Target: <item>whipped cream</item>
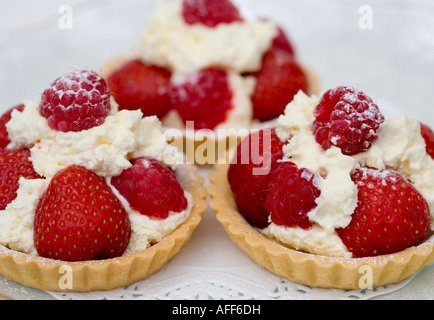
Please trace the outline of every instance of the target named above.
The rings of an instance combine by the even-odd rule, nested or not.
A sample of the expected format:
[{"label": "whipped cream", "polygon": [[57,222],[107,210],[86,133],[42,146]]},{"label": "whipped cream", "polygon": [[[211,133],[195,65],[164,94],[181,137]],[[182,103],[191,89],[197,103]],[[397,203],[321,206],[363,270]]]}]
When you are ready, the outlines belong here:
[{"label": "whipped cream", "polygon": [[82,166],[102,176],[118,176],[122,171],[131,167],[130,159],[145,156],[153,157],[160,161],[164,160],[168,164],[176,165],[182,159],[172,146],[167,144],[160,122],[157,117],[150,117],[142,118],[143,114],[140,110],[134,111],[123,110],[118,112],[117,104],[113,101],[111,113],[102,125],[86,130],[78,132],[61,132],[50,128],[45,118],[39,114],[39,100],[24,101],[25,109],[21,112],[14,110],[11,119],[6,125],[11,142],[7,147],[11,149],[30,148],[32,162],[36,172],[42,176],[51,177],[61,170],[73,164]]},{"label": "whipped cream", "polygon": [[35,179],[27,180],[24,178],[20,178],[19,183],[19,188],[17,192],[17,196],[12,202],[8,204],[5,210],[0,211],[0,243],[5,246],[13,250],[27,253],[33,255],[38,255],[34,245],[33,236],[33,224],[35,211],[40,198],[48,187],[49,181],[45,179]]},{"label": "whipped cream", "polygon": [[182,16],[182,4],[180,0],[170,4],[159,0],[155,12],[149,19],[146,30],[141,39],[141,55],[143,60],[169,69],[176,73],[186,74],[209,67],[218,67],[240,73],[259,71],[263,54],[270,48],[272,41],[278,34],[277,26],[269,22],[257,20],[220,24],[213,29],[199,24],[190,25],[185,22]]},{"label": "whipped cream", "polygon": [[[14,111],[7,127],[11,142],[7,147],[11,149],[30,148],[31,154],[30,160],[38,174],[46,178],[30,180],[20,179],[16,198],[4,210],[0,211],[0,243],[8,248],[33,255],[38,255],[33,240],[33,226],[35,210],[40,199],[46,190],[53,176],[59,171],[71,165],[80,165],[107,179],[110,187],[110,179],[131,166],[131,160],[143,157],[151,157],[163,162],[174,170],[183,162],[183,156],[176,148],[168,145],[160,122],[157,117],[143,117],[142,111],[119,111],[116,103],[112,101],[111,113],[102,125],[79,132],[62,132],[53,130],[49,127],[46,119],[39,114],[39,100],[25,101],[23,112]],[[193,203],[191,194],[184,192],[188,202],[188,208],[180,213],[171,213],[167,219],[153,219],[142,215],[131,209],[126,199],[112,186],[114,193],[124,205],[130,220],[132,231],[131,242],[126,254],[142,250],[159,241],[172,232],[190,216]]]},{"label": "whipped cream", "polygon": [[418,122],[404,115],[386,120],[382,125],[378,133],[378,138],[367,151],[354,156],[344,156],[339,148],[333,147],[324,152],[317,142],[312,131],[312,124],[315,118],[313,112],[319,102],[319,98],[314,96],[308,97],[303,92],[299,92],[287,107],[284,114],[278,120],[277,134],[282,141],[290,141],[284,148],[284,157],[282,161],[292,161],[301,168],[306,168],[316,174],[314,182],[322,194],[316,199],[317,207],[308,213],[309,220],[316,223],[312,229],[307,231],[300,228],[290,228],[283,226],[278,226],[273,223],[261,232],[293,248],[317,254],[339,257],[350,257],[351,255],[334,230],[346,227],[351,221],[351,217],[357,206],[357,187],[351,179],[351,173],[362,166],[370,166],[381,170],[387,166],[392,167],[412,182],[415,187],[426,199],[431,209],[431,217],[434,222],[434,161],[427,153],[425,142],[420,133],[420,126]]}]

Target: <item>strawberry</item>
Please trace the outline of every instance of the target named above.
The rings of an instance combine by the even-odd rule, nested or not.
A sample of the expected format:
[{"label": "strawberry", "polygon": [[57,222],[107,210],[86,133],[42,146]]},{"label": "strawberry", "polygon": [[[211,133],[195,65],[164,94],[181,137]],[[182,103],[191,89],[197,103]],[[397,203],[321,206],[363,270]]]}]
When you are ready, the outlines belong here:
[{"label": "strawberry", "polygon": [[36,209],[34,223],[34,236],[35,246],[39,255],[43,257],[67,261],[79,261],[110,258],[114,258],[122,255],[129,244],[131,229],[127,213],[104,179],[91,171],[79,166],[71,166],[57,173],[52,179],[47,189],[41,198]]},{"label": "strawberry", "polygon": [[424,139],[425,140],[427,153],[434,159],[434,133],[431,128],[423,123],[420,123],[421,127],[421,132],[422,136]]},{"label": "strawberry", "polygon": [[201,24],[212,28],[222,23],[229,23],[243,20],[237,8],[232,3],[230,0],[183,0],[182,7],[182,12],[184,20],[187,24]]},{"label": "strawberry", "polygon": [[370,168],[362,168],[356,170],[351,176],[358,189],[358,205],[348,226],[336,231],[348,249],[356,258],[389,254],[401,251],[407,248],[421,244],[425,239],[428,233],[430,225],[430,209],[426,201],[413,185],[403,178],[399,173],[392,169],[379,170]]},{"label": "strawberry", "polygon": [[254,118],[264,122],[275,118],[283,113],[285,108],[293,99],[294,95],[301,90],[308,94],[308,83],[307,78],[304,72],[292,55],[286,51],[276,47],[272,47],[264,56],[261,69],[257,72],[252,74],[256,79],[256,85],[252,97],[252,102],[254,114]]},{"label": "strawberry", "polygon": [[34,170],[32,162],[29,160],[30,152],[28,149],[18,150],[12,150],[0,149],[0,210],[4,210],[8,204],[16,198],[16,193],[19,187],[19,180],[22,176],[27,179],[34,179],[41,178]]},{"label": "strawberry", "polygon": [[243,140],[238,147],[235,155],[230,165],[228,172],[228,180],[236,202],[239,211],[250,224],[259,228],[265,228],[268,224],[269,212],[265,209],[264,204],[266,194],[265,190],[272,174],[278,165],[278,160],[283,159],[283,149],[284,143],[279,139],[274,130],[268,129],[255,132]]},{"label": "strawberry", "polygon": [[108,77],[107,81],[111,91],[120,109],[133,110],[140,109],[145,117],[155,115],[161,119],[167,114],[171,107],[169,96],[171,73],[165,69],[159,67],[144,63],[139,60],[134,60],[127,63]]},{"label": "strawberry", "polygon": [[6,126],[6,125],[9,121],[11,119],[11,115],[14,110],[23,111],[24,107],[25,106],[21,104],[21,105],[16,106],[6,111],[0,118],[0,148],[4,148],[10,143],[9,136]]},{"label": "strawberry", "polygon": [[164,219],[168,217],[170,212],[181,212],[187,208],[188,202],[184,195],[184,192],[174,173],[160,162],[151,158],[140,158],[133,161],[132,166],[124,171],[119,176],[111,178],[111,183],[130,204],[131,208],[149,217],[160,219]]},{"label": "strawberry", "polygon": [[272,47],[281,49],[293,56],[295,55],[295,52],[291,43],[288,37],[283,28],[279,26],[278,29],[278,34],[274,39],[272,45]]}]

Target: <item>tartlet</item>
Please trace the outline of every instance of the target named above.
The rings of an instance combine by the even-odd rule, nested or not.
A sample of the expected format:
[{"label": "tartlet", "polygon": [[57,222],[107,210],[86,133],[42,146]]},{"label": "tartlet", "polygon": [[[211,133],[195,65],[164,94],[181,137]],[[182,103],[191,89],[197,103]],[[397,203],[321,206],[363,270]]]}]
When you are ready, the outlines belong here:
[{"label": "tartlet", "polygon": [[[282,28],[272,22],[256,18],[246,19],[229,0],[213,1],[201,0],[195,1],[179,1],[172,3],[160,2],[150,19],[139,46],[103,65],[100,72],[119,94],[119,103],[122,109],[122,96],[126,97],[127,109],[134,105],[130,100],[133,95],[139,95],[140,90],[132,85],[124,85],[131,78],[136,78],[136,84],[151,81],[156,73],[160,74],[155,81],[160,83],[159,90],[161,94],[154,110],[158,110],[158,116],[166,128],[175,130],[170,132],[171,142],[186,154],[188,160],[199,165],[216,163],[226,150],[243,136],[243,129],[253,127],[267,127],[276,121],[275,117],[283,111],[284,105],[280,102],[267,101],[268,91],[280,90],[282,95],[293,95],[300,89],[315,95],[319,93],[318,79],[313,71],[300,64],[292,46]],[[209,88],[209,83],[220,83],[222,78],[216,79],[209,74],[216,70],[226,74],[227,89],[232,96],[230,103],[217,101],[228,92],[222,89]],[[183,87],[203,75],[205,94]],[[203,107],[193,111],[178,101],[186,96],[194,97],[186,106],[203,104]],[[205,97],[216,96],[217,90],[220,96],[216,100],[200,101]],[[196,125],[192,128],[185,124],[189,121],[194,121]],[[281,110],[270,114],[275,107]],[[201,147],[209,152],[196,151]],[[263,85],[274,82],[274,87]],[[224,12],[227,16],[219,16],[219,12]],[[139,71],[140,68],[153,71]],[[283,79],[276,79],[280,73]],[[211,104],[208,111],[202,111]],[[203,88],[195,83],[195,87]]]},{"label": "tartlet", "polygon": [[[196,168],[187,165],[179,169],[182,177],[180,180],[183,187],[192,194],[194,203],[190,216],[187,221],[160,242],[142,251],[116,258],[95,261],[69,262],[33,256],[0,246],[0,273],[8,279],[15,281],[27,286],[43,290],[64,292],[68,291],[79,292],[102,291],[116,289],[145,279],[162,268],[177,254],[189,239],[195,229],[199,224],[206,207],[206,191],[203,186],[204,180],[198,173]],[[61,288],[62,278],[65,274],[71,276],[72,288]]]},{"label": "tartlet", "polygon": [[6,148],[0,150],[0,160],[2,167],[0,199],[0,273],[7,278],[28,286],[44,290],[81,292],[114,289],[142,280],[159,270],[177,254],[199,224],[206,207],[204,181],[196,167],[186,164],[181,153],[167,144],[160,121],[155,117],[144,117],[140,111],[119,111],[116,103],[111,98],[107,83],[97,73],[87,70],[75,70],[59,77],[42,94],[41,98],[27,101],[5,113],[2,130]]},{"label": "tartlet", "polygon": [[249,224],[239,212],[230,186],[227,179],[228,165],[215,165],[215,171],[208,176],[211,184],[208,188],[208,192],[211,197],[210,206],[216,213],[217,218],[232,241],[236,244],[252,259],[261,266],[273,273],[294,282],[309,286],[321,288],[330,288],[350,290],[363,289],[360,282],[366,271],[363,267],[368,266],[372,268],[373,282],[373,288],[397,283],[411,277],[431,264],[434,260],[434,236],[432,236],[422,244],[416,247],[407,249],[398,253],[376,257],[362,258],[344,258],[321,256],[291,249],[286,246],[268,238],[259,232],[258,229]]},{"label": "tartlet", "polygon": [[[211,197],[210,205],[229,236],[243,251],[260,265],[274,273],[295,282],[315,287],[345,289],[364,289],[397,283],[414,275],[434,261],[433,212],[433,186],[434,161],[429,145],[430,138],[419,122],[404,115],[388,119],[384,117],[376,104],[362,92],[350,87],[342,86],[327,91],[320,99],[314,96],[309,97],[300,92],[287,107],[284,114],[279,118],[277,127],[254,132],[227,156],[229,163],[217,165],[209,176],[210,184],[208,191]],[[269,149],[264,148],[266,131],[271,135]],[[268,168],[268,172],[261,175],[253,172],[261,166]],[[255,146],[259,146],[261,158],[253,160]],[[246,149],[251,158],[245,158]],[[264,159],[270,159],[266,167]]]}]

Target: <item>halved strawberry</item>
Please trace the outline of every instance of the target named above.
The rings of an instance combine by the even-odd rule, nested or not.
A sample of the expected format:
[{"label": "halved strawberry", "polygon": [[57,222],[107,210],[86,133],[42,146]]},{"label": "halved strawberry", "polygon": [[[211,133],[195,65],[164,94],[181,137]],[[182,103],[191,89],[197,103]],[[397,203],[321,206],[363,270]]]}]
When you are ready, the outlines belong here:
[{"label": "halved strawberry", "polygon": [[249,223],[256,227],[265,228],[269,223],[269,212],[264,206],[266,191],[270,178],[278,165],[278,161],[283,158],[283,149],[284,144],[277,136],[274,129],[265,129],[251,134],[241,142],[231,163],[228,173],[228,180],[235,198],[239,211]]},{"label": "halved strawberry", "polygon": [[28,149],[18,150],[14,150],[0,149],[0,210],[4,210],[8,204],[16,198],[16,193],[19,187],[19,180],[22,176],[27,179],[34,179],[41,178],[34,170],[32,162],[29,160],[30,152]]},{"label": "halved strawberry", "polygon": [[283,28],[279,26],[278,29],[278,34],[274,39],[272,45],[274,48],[278,48],[285,51],[294,57],[295,53],[295,52],[293,47],[286,33]]},{"label": "halved strawberry", "polygon": [[57,173],[53,178],[39,202],[35,213],[34,226],[34,236],[35,246],[39,255],[43,257],[67,261],[80,261],[98,259],[114,258],[122,255],[128,246],[131,233],[130,223],[126,211],[103,178],[81,166],[71,166]]},{"label": "halved strawberry", "polygon": [[363,257],[383,255],[398,252],[410,247],[419,245],[424,241],[428,233],[430,225],[430,209],[425,199],[409,182],[393,169],[380,170],[368,168],[363,168],[355,171],[352,178],[358,189],[358,206],[353,214],[350,224],[345,228],[336,231],[349,251],[353,253],[354,257]]},{"label": "halved strawberry", "polygon": [[426,145],[426,150],[429,155],[434,159],[434,133],[432,129],[428,126],[423,123],[420,123],[421,127],[421,133],[423,138],[424,138]]},{"label": "halved strawberry", "polygon": [[23,111],[24,107],[24,105],[20,104],[6,111],[0,118],[0,148],[4,148],[10,143],[9,136],[6,126],[6,124],[10,121],[11,117],[11,115],[14,110]]},{"label": "halved strawberry", "polygon": [[108,77],[107,81],[111,91],[120,109],[133,110],[142,110],[144,117],[155,115],[161,119],[167,114],[171,107],[169,96],[171,73],[166,69],[152,65],[146,64],[139,60],[134,60],[127,63]]},{"label": "halved strawberry", "polygon": [[277,117],[283,113],[286,106],[292,101],[294,96],[301,90],[307,94],[309,93],[308,80],[303,70],[291,54],[277,47],[273,47],[264,55],[262,68],[257,72],[252,74],[256,79],[256,86],[252,97],[252,101],[254,114],[254,118],[263,121],[267,121]]}]

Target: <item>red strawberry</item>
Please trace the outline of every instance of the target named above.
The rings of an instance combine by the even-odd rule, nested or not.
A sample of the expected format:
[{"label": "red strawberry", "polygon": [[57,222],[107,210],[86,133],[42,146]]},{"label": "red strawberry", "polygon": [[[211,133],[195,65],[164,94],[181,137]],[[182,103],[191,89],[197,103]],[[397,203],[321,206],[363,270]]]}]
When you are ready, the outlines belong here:
[{"label": "red strawberry", "polygon": [[274,130],[268,129],[255,132],[241,142],[231,163],[228,173],[228,180],[240,213],[241,213],[250,224],[256,227],[265,228],[270,223],[268,222],[269,212],[264,208],[265,194],[265,190],[272,174],[278,165],[278,160],[283,159],[283,153],[282,149],[284,144],[277,136]]},{"label": "red strawberry", "polygon": [[219,124],[225,121],[228,111],[233,108],[232,101],[233,94],[229,86],[227,73],[223,71],[215,69],[206,69],[194,74],[188,75],[180,81],[175,81],[171,93],[171,103],[174,109],[177,110],[180,116],[185,123],[188,121],[194,121],[195,129],[213,129]]},{"label": "red strawberry", "polygon": [[62,76],[53,82],[50,87],[43,92],[40,107],[40,114],[48,120],[48,124],[52,129],[67,132],[71,131],[76,132],[89,129],[103,124],[110,111],[110,93],[106,81],[93,71],[86,71],[73,71]]},{"label": "red strawberry", "polygon": [[103,178],[80,166],[71,166],[57,173],[53,178],[39,202],[35,213],[34,226],[34,236],[35,246],[40,256],[65,261],[81,261],[99,259],[114,258],[122,255],[129,244],[131,229],[129,220],[126,211]]},{"label": "red strawberry", "polygon": [[21,105],[16,106],[6,111],[0,118],[0,148],[4,148],[10,143],[9,136],[8,132],[6,128],[6,124],[10,121],[11,117],[11,115],[14,110],[23,111],[24,107],[25,106],[21,104]]},{"label": "red strawberry", "polygon": [[4,210],[8,204],[16,198],[16,193],[19,187],[19,180],[22,176],[27,179],[34,179],[41,178],[34,170],[32,162],[29,160],[30,152],[28,149],[20,150],[12,150],[0,149],[0,210]]},{"label": "red strawberry", "polygon": [[185,22],[189,24],[202,24],[209,27],[215,27],[222,23],[229,23],[237,21],[243,21],[238,9],[234,6],[230,0],[184,0],[182,4],[182,13]]},{"label": "red strawberry", "polygon": [[320,196],[320,190],[314,185],[314,175],[309,170],[304,168],[300,169],[292,162],[282,162],[277,168],[271,178],[266,193],[265,207],[270,213],[272,222],[279,226],[294,227],[298,226],[306,230],[310,229],[313,225],[308,218],[308,213],[317,206],[315,200]]},{"label": "red strawberry", "polygon": [[285,51],[294,57],[295,53],[293,47],[290,41],[283,28],[282,27],[278,27],[278,34],[273,41],[272,45],[274,48],[278,48]]},{"label": "red strawberry", "polygon": [[167,114],[171,107],[169,96],[171,73],[165,69],[144,63],[139,60],[135,60],[129,62],[109,76],[107,80],[110,88],[120,109],[135,110],[139,109],[143,112],[144,116],[150,116],[155,115],[161,119]]},{"label": "red strawberry", "polygon": [[139,212],[143,215],[160,219],[164,219],[168,217],[170,212],[180,212],[186,209],[188,205],[187,200],[184,195],[184,191],[173,172],[158,161],[150,158],[139,158],[133,162],[132,167],[123,171],[120,176],[112,178],[111,183],[129,203],[131,208]]},{"label": "red strawberry", "polygon": [[292,54],[278,48],[273,48],[263,57],[263,64],[261,70],[253,74],[256,79],[256,86],[252,97],[252,101],[254,114],[254,118],[263,121],[274,119],[283,113],[287,104],[293,100],[294,95],[301,90],[308,94],[308,83],[307,78],[303,70],[297,63]]},{"label": "red strawberry", "polygon": [[426,125],[422,123],[420,123],[421,127],[421,132],[422,136],[424,139],[425,140],[427,153],[434,159],[434,133],[431,128]]},{"label": "red strawberry", "polygon": [[317,142],[326,150],[333,146],[339,147],[344,155],[353,155],[367,150],[377,138],[377,133],[381,125],[384,121],[384,117],[375,103],[366,94],[351,87],[341,86],[326,92],[314,112],[316,119],[313,124],[313,131]]},{"label": "red strawberry", "polygon": [[401,251],[407,248],[421,244],[425,239],[428,233],[430,225],[430,209],[425,199],[413,186],[397,172],[391,169],[380,170],[368,168],[363,168],[355,171],[352,178],[358,189],[358,205],[352,216],[352,220],[348,227],[336,231],[348,249],[357,257],[363,257],[389,254]]}]

